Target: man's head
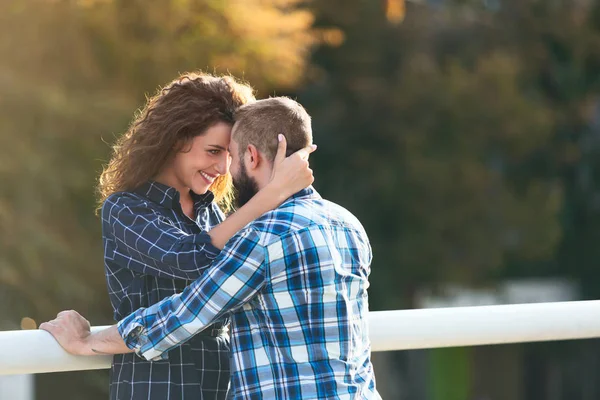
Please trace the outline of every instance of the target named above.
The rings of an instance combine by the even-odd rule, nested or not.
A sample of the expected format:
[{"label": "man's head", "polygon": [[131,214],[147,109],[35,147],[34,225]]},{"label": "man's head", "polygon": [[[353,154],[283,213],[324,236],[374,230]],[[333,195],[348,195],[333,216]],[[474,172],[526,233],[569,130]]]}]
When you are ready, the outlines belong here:
[{"label": "man's head", "polygon": [[244,204],[259,190],[268,183],[272,175],[273,165],[278,145],[278,135],[283,133],[287,142],[287,156],[311,144],[312,138],[311,118],[303,107],[297,102],[286,97],[274,97],[267,99],[254,101],[240,107],[236,112],[230,147],[232,162],[230,170],[237,193],[237,203],[239,207]]}]

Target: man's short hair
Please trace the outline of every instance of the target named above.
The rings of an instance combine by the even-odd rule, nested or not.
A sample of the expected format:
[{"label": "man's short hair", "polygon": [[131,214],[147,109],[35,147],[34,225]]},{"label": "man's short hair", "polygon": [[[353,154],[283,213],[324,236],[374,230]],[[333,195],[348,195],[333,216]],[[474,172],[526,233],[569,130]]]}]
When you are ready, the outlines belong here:
[{"label": "man's short hair", "polygon": [[233,138],[238,144],[241,158],[245,152],[249,144],[256,146],[258,150],[265,154],[269,161],[273,161],[277,152],[278,140],[278,134],[283,134],[287,142],[287,156],[311,144],[312,138],[311,118],[304,108],[298,102],[286,97],[273,97],[266,99],[250,102],[240,107],[235,114],[235,124]]}]

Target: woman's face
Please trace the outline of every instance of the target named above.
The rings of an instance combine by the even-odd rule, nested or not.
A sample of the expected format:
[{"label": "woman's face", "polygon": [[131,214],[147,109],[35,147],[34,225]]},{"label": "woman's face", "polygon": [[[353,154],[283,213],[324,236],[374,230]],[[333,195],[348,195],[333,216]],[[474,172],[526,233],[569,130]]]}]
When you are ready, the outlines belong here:
[{"label": "woman's face", "polygon": [[229,173],[231,158],[228,152],[228,148],[231,136],[231,125],[223,122],[219,122],[206,130],[204,134],[197,136],[176,155],[170,167],[161,175],[163,182],[177,189],[181,192],[190,188],[196,194],[205,194],[217,177]]}]

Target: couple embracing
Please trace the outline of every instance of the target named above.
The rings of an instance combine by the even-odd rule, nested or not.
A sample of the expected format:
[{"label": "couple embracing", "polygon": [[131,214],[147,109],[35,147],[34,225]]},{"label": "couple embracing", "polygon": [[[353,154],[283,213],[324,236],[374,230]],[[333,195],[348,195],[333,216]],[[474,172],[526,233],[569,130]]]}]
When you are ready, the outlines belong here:
[{"label": "couple embracing", "polygon": [[75,311],[64,311],[39,327],[51,333],[69,353],[81,355],[114,354],[110,378],[110,399],[378,399],[368,336],[368,280],[372,255],[368,238],[360,222],[347,210],[322,198],[311,185],[314,179],[307,158],[314,149],[310,117],[301,105],[285,96],[256,100],[250,87],[231,77],[188,72],[165,86],[147,103],[115,146],[112,157],[99,179],[106,279],[116,325],[92,334],[89,322]]}]

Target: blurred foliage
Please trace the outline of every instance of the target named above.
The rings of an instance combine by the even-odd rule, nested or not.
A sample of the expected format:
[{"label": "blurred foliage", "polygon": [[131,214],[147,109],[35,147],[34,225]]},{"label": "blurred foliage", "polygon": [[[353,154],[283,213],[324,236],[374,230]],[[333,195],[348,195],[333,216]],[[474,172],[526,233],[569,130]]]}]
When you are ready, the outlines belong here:
[{"label": "blurred foliage", "polygon": [[[587,297],[598,297],[596,263],[600,255],[600,102],[600,1],[485,0],[424,1],[258,0],[5,0],[0,3],[0,254],[0,311],[5,329],[17,329],[22,316],[45,321],[61,309],[76,308],[96,324],[109,323],[111,316],[103,273],[100,225],[94,213],[94,186],[115,135],[122,133],[146,95],[184,70],[228,71],[253,83],[261,97],[275,92],[296,96],[312,114],[318,151],[311,158],[317,175],[316,187],[324,196],[349,208],[363,221],[371,237],[374,251],[371,297],[372,309],[410,307],[415,289],[425,284],[456,282],[484,285],[504,277],[563,275],[581,280]],[[105,396],[105,378],[91,373],[72,391],[92,398]]]},{"label": "blurred foliage", "polygon": [[199,69],[230,73],[250,79],[261,92],[295,84],[303,70],[307,52],[314,40],[310,28],[312,18],[309,13],[290,9],[298,0],[162,1],[137,0],[89,1],[6,0],[0,3],[0,25],[3,31],[0,42],[0,119],[2,130],[0,137],[0,175],[3,183],[0,194],[0,281],[10,302],[5,302],[7,315],[48,318],[58,310],[76,306],[95,320],[100,316],[108,318],[98,220],[93,214],[95,180],[108,155],[113,136],[124,131],[135,109],[143,104],[144,96],[183,71]]},{"label": "blurred foliage", "polygon": [[[0,324],[5,329],[17,329],[23,315],[39,322],[52,318],[62,309],[77,309],[97,325],[110,323],[112,319],[104,278],[100,224],[94,213],[94,186],[115,136],[125,130],[135,110],[143,104],[146,95],[184,71],[200,69],[210,72],[231,73],[251,81],[261,93],[294,85],[301,76],[314,35],[310,30],[312,18],[309,13],[292,9],[297,0],[158,1],[152,0],[77,1],[57,0],[3,0],[0,4],[0,181]],[[106,371],[81,373],[77,385],[69,383],[69,374],[55,374],[51,377],[40,376],[38,389],[50,393],[62,393],[65,398],[106,398]]]},{"label": "blurred foliage", "polygon": [[364,221],[374,246],[372,301],[374,308],[395,308],[412,305],[414,291],[424,284],[455,282],[486,285],[503,276],[532,276],[559,274],[581,278],[575,271],[589,270],[599,254],[592,257],[591,241],[600,239],[599,224],[587,222],[589,217],[598,218],[598,196],[584,193],[575,175],[584,173],[590,191],[598,187],[595,165],[600,107],[598,100],[598,2],[551,2],[508,0],[500,2],[458,1],[407,3],[406,18],[401,25],[380,2],[348,2],[333,0],[312,3],[317,26],[340,28],[346,40],[338,46],[321,46],[313,55],[306,83],[299,97],[313,115],[320,149],[312,158],[319,173],[317,184],[325,196],[346,205]]}]

